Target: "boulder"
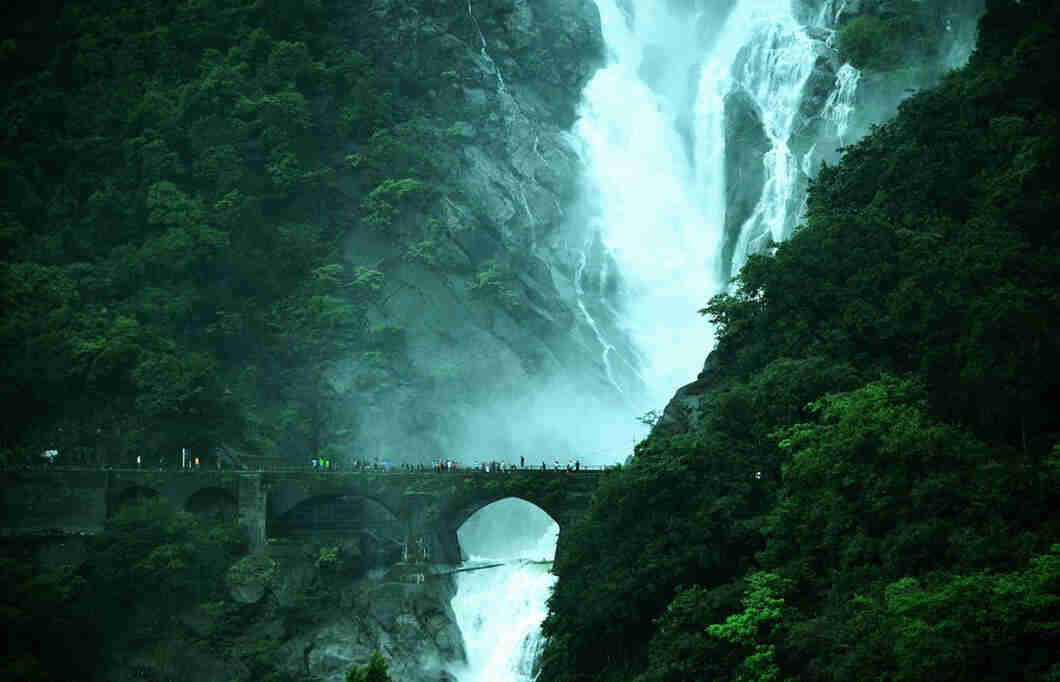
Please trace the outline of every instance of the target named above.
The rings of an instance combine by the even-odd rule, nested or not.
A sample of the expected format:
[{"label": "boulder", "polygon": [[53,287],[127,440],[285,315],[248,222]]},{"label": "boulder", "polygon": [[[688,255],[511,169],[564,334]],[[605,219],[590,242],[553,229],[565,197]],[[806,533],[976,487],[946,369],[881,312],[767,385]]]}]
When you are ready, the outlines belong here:
[{"label": "boulder", "polygon": [[231,598],[239,603],[246,604],[254,604],[260,601],[277,576],[278,563],[273,559],[263,555],[250,555],[235,563],[227,572],[225,577]]},{"label": "boulder", "polygon": [[695,381],[679,388],[666,406],[651,432],[652,437],[664,438],[693,431],[700,426],[705,406],[711,401],[713,396],[725,390],[730,383],[722,370],[719,356],[713,350],[706,359],[703,368]]}]

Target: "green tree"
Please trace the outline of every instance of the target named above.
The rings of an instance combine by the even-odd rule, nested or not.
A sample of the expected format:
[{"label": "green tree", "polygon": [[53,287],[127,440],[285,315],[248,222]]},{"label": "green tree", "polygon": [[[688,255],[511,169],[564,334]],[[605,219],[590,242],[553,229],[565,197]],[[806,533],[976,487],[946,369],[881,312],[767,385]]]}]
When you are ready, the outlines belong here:
[{"label": "green tree", "polygon": [[103,606],[109,600],[129,606],[132,616],[110,606],[99,609],[107,626],[119,632],[138,623],[152,629],[167,627],[170,620],[188,599],[200,600],[215,594],[222,585],[222,574],[243,547],[242,532],[235,526],[203,526],[190,514],[173,510],[164,502],[156,499],[128,505],[108,523],[103,533],[93,539],[90,546],[87,577],[94,589],[94,598]]},{"label": "green tree", "polygon": [[391,682],[386,663],[379,650],[373,652],[369,663],[365,666],[355,666],[351,667],[346,676],[347,682]]},{"label": "green tree", "polygon": [[1025,569],[996,575],[985,571],[967,575],[937,575],[921,580],[906,578],[890,584],[885,590],[884,609],[893,618],[894,646],[897,669],[896,680],[955,679],[971,675],[983,680],[1053,680],[1060,670],[1054,653],[1060,629],[1060,546],[1054,544],[1048,553],[1033,557]]},{"label": "green tree", "polygon": [[772,682],[779,679],[780,670],[776,663],[775,646],[772,642],[783,619],[785,600],[780,596],[791,584],[775,574],[754,571],[746,576],[747,587],[746,594],[742,601],[744,612],[729,616],[723,624],[714,624],[707,627],[708,635],[739,646],[746,651],[746,655],[739,664],[734,680],[738,682]]},{"label": "green tree", "polygon": [[[73,679],[95,669],[98,663],[101,643],[97,631],[85,626],[87,615],[82,606],[88,583],[71,568],[43,571],[15,559],[1,558],[0,563],[0,583],[5,587],[0,593],[0,608],[7,626],[5,655],[0,660],[0,678],[33,682],[61,679]],[[68,655],[57,655],[56,642],[65,642],[61,650]]]}]

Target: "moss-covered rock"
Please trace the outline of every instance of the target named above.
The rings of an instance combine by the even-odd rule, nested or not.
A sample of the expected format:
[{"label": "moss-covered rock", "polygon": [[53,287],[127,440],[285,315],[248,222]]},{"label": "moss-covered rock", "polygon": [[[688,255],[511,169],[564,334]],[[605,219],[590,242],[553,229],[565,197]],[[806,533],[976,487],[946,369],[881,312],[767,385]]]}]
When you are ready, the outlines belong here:
[{"label": "moss-covered rock", "polygon": [[256,603],[264,596],[265,592],[273,583],[277,576],[278,566],[277,562],[268,556],[258,555],[250,555],[233,564],[226,573],[226,579],[232,598],[238,602],[246,604]]}]

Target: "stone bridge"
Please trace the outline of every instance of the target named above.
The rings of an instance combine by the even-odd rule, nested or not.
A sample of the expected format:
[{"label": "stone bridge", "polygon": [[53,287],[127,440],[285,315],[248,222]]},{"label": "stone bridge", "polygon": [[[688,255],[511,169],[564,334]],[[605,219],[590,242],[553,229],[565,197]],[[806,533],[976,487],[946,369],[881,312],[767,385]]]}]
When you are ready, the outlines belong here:
[{"label": "stone bridge", "polygon": [[159,496],[175,507],[215,520],[235,520],[245,529],[252,549],[260,552],[271,539],[294,534],[372,534],[408,551],[413,559],[454,564],[462,559],[456,531],[474,512],[500,499],[517,498],[532,503],[550,515],[562,529],[585,513],[602,472],[522,470],[508,473],[352,472],[189,470],[168,471],[146,470],[54,469],[50,470],[0,472],[2,489],[0,532],[7,536],[55,533],[96,534],[124,505]]}]

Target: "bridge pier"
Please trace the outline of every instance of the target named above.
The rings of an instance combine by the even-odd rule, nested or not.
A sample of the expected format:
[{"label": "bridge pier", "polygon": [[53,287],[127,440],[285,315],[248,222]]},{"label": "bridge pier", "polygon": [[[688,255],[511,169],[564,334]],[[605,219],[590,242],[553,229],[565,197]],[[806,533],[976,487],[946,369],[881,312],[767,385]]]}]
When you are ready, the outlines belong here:
[{"label": "bridge pier", "polygon": [[246,534],[250,551],[254,553],[263,552],[266,544],[267,493],[260,473],[241,474],[238,483],[238,495],[237,499],[238,523]]},{"label": "bridge pier", "polygon": [[[448,527],[440,515],[436,495],[413,494],[405,496],[405,509],[407,529],[407,539],[410,555],[435,563],[459,564],[461,559],[459,544],[455,530]],[[428,556],[421,556],[424,550]]]}]

